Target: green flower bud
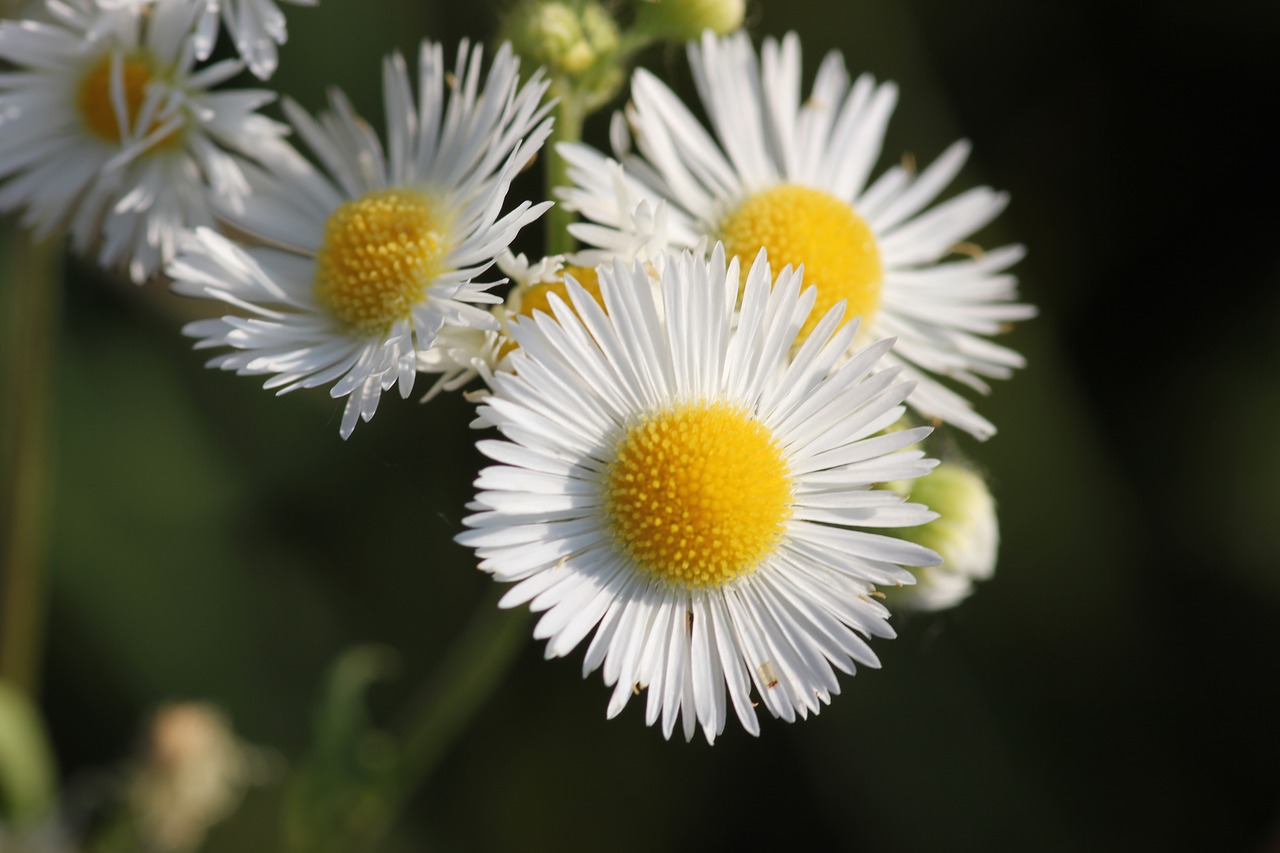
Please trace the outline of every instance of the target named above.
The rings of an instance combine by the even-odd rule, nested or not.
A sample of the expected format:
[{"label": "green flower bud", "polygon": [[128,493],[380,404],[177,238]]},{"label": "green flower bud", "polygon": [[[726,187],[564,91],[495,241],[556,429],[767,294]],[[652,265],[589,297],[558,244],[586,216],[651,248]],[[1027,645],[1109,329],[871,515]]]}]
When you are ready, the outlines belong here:
[{"label": "green flower bud", "polygon": [[617,48],[620,38],[618,25],[611,13],[598,3],[589,2],[580,5],[580,23],[584,37],[597,55],[604,55],[612,52]]},{"label": "green flower bud", "polygon": [[587,71],[603,56],[610,54],[618,47],[619,34],[616,22],[604,8],[592,0],[534,0],[517,5],[509,15],[503,37],[510,41],[517,53],[536,64],[545,66],[553,73],[577,75]]},{"label": "green flower bud", "polygon": [[636,28],[655,37],[673,41],[685,41],[698,38],[707,29],[718,35],[726,35],[736,30],[742,25],[745,14],[745,0],[642,0],[638,3]]},{"label": "green flower bud", "polygon": [[927,476],[914,480],[886,484],[890,488],[939,513],[940,517],[924,525],[887,531],[897,537],[934,549],[944,560],[938,567],[912,568],[917,580],[916,585],[883,589],[888,607],[915,610],[942,610],[956,605],[970,594],[975,581],[988,579],[994,574],[999,536],[994,500],[983,478],[971,469],[955,463],[942,463]]}]

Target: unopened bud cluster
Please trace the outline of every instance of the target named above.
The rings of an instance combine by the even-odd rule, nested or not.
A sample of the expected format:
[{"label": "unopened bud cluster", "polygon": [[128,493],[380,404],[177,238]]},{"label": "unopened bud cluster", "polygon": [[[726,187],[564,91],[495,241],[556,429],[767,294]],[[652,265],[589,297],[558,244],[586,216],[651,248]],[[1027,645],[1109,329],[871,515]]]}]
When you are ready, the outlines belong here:
[{"label": "unopened bud cluster", "polygon": [[612,16],[595,0],[536,0],[518,5],[510,15],[504,37],[510,40],[519,54],[555,73],[574,75],[583,74],[604,57],[611,55],[617,48],[619,40],[618,27]]}]

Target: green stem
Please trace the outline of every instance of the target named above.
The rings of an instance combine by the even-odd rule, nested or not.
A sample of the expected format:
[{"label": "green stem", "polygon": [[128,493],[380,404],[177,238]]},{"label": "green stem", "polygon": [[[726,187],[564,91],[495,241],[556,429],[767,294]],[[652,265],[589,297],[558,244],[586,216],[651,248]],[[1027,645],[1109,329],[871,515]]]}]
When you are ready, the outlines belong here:
[{"label": "green stem", "polygon": [[658,41],[659,37],[656,33],[649,29],[637,26],[633,26],[632,28],[622,33],[616,50],[614,61],[621,65],[629,65],[636,54]]},{"label": "green stem", "polygon": [[530,636],[528,615],[498,609],[496,595],[486,597],[431,678],[425,682],[411,700],[396,734],[397,759],[389,768],[385,786],[380,785],[384,798],[376,818],[365,821],[356,834],[338,845],[338,850],[375,850],[418,789],[425,782],[453,742],[498,687]]},{"label": "green stem", "polygon": [[524,614],[501,610],[487,597],[434,675],[414,697],[402,728],[400,781],[403,792],[411,792],[429,775],[447,748],[493,692],[530,637],[530,627]]},{"label": "green stem", "polygon": [[[581,96],[571,87],[558,82],[553,85],[553,93],[559,98],[555,111],[555,122],[547,148],[547,166],[545,176],[545,193],[547,198],[555,198],[554,192],[555,188],[569,185],[568,164],[555,148],[558,142],[575,142],[581,140],[585,111]],[[575,213],[565,208],[562,202],[558,202],[548,213],[546,218],[547,240],[547,255],[564,254],[572,251],[576,244],[567,227],[577,219]]]},{"label": "green stem", "polygon": [[51,455],[49,437],[54,410],[50,390],[54,368],[56,324],[60,305],[56,247],[48,242],[36,246],[23,234],[11,233],[0,279],[9,292],[4,340],[4,396],[8,410],[3,429],[3,505],[0,515],[3,577],[0,581],[0,676],[31,698],[36,694],[41,666],[45,604],[48,511],[50,500]]}]

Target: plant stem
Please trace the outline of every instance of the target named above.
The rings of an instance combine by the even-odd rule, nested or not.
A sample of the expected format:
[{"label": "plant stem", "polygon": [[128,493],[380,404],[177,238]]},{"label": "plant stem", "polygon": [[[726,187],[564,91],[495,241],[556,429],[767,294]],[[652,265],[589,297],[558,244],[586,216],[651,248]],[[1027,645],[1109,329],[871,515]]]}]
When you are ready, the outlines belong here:
[{"label": "plant stem", "polygon": [[10,233],[1,278],[8,291],[4,344],[4,397],[8,411],[3,427],[2,447],[4,466],[0,486],[3,490],[0,544],[3,576],[0,580],[0,676],[31,698],[37,691],[42,656],[45,601],[48,515],[52,461],[49,439],[53,417],[51,388],[54,366],[56,325],[60,305],[56,247],[48,242],[35,245],[24,234]]},{"label": "plant stem", "polygon": [[495,690],[530,636],[527,614],[502,610],[487,595],[462,634],[430,680],[422,686],[412,702],[402,730],[401,783],[406,794],[417,787],[429,774],[452,741]]},{"label": "plant stem", "polygon": [[411,699],[397,734],[397,760],[389,769],[390,777],[382,788],[385,798],[378,818],[366,822],[354,837],[339,845],[339,849],[364,851],[376,849],[415,793],[430,775],[451,744],[496,690],[530,635],[528,614],[499,610],[495,595],[485,597],[461,635],[433,674]]},{"label": "plant stem", "polygon": [[[555,111],[555,122],[547,148],[547,166],[545,174],[545,194],[547,198],[555,199],[553,191],[558,187],[569,185],[567,162],[554,148],[558,142],[575,142],[581,140],[585,111],[580,94],[570,86],[557,81],[553,86],[553,93],[559,98]],[[548,255],[563,254],[573,250],[575,242],[567,227],[577,219],[575,213],[565,208],[562,203],[558,202],[547,214],[546,221],[547,236],[546,241]]]}]

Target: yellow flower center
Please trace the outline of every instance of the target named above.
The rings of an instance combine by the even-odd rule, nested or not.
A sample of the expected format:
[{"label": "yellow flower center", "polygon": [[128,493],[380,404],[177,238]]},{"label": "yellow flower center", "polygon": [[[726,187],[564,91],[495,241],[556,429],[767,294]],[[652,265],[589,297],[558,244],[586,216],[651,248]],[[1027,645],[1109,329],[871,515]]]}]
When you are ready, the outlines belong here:
[{"label": "yellow flower center", "polygon": [[800,334],[803,339],[832,306],[845,299],[847,319],[860,315],[866,320],[877,310],[883,275],[878,245],[870,227],[849,205],[820,190],[794,185],[781,185],[749,197],[722,221],[720,231],[728,256],[739,256],[744,278],[760,249],[765,248],[770,265],[775,273],[785,265],[804,266],[804,284],[818,286],[817,302]]},{"label": "yellow flower center", "polygon": [[[550,304],[550,294],[554,293],[564,300],[567,306],[573,307],[563,277],[559,280],[535,284],[521,291],[516,316],[533,318],[535,311],[541,311],[554,318],[554,313]],[[604,304],[597,273],[593,268],[570,266],[564,269],[563,273],[572,276],[595,300],[603,308]],[[501,345],[498,355],[499,360],[518,348],[513,338],[507,338]]]},{"label": "yellow flower center", "polygon": [[[541,311],[554,317],[550,304],[550,294],[554,293],[563,299],[567,305],[572,305],[562,276],[560,280],[540,283],[523,290],[518,311],[519,316],[532,317],[535,311]],[[598,276],[594,269],[577,266],[570,266],[564,269],[563,274],[571,276],[603,307],[603,303]]]},{"label": "yellow flower center", "polygon": [[721,403],[680,405],[645,418],[630,428],[620,442],[605,477],[605,511],[616,540],[642,569],[669,583],[691,588],[717,587],[750,573],[778,546],[791,513],[791,482],[787,463],[771,432],[744,409]]},{"label": "yellow flower center", "polygon": [[421,302],[429,285],[441,270],[441,262],[447,250],[444,224],[426,196],[410,190],[392,189],[373,192],[339,206],[326,221],[324,240],[316,259],[315,292],[318,300],[347,325],[363,335],[386,332],[395,321],[409,317],[414,306]]},{"label": "yellow flower center", "polygon": [[[100,138],[113,143],[122,142],[120,128],[111,94],[112,86],[112,54],[108,53],[100,58],[81,79],[77,93],[77,106],[88,128]],[[141,57],[124,58],[121,65],[124,101],[128,129],[134,129],[145,98],[147,86],[154,78],[151,66]],[[141,136],[150,133],[159,125],[154,118]],[[166,142],[178,137],[175,132],[159,141]]]}]

